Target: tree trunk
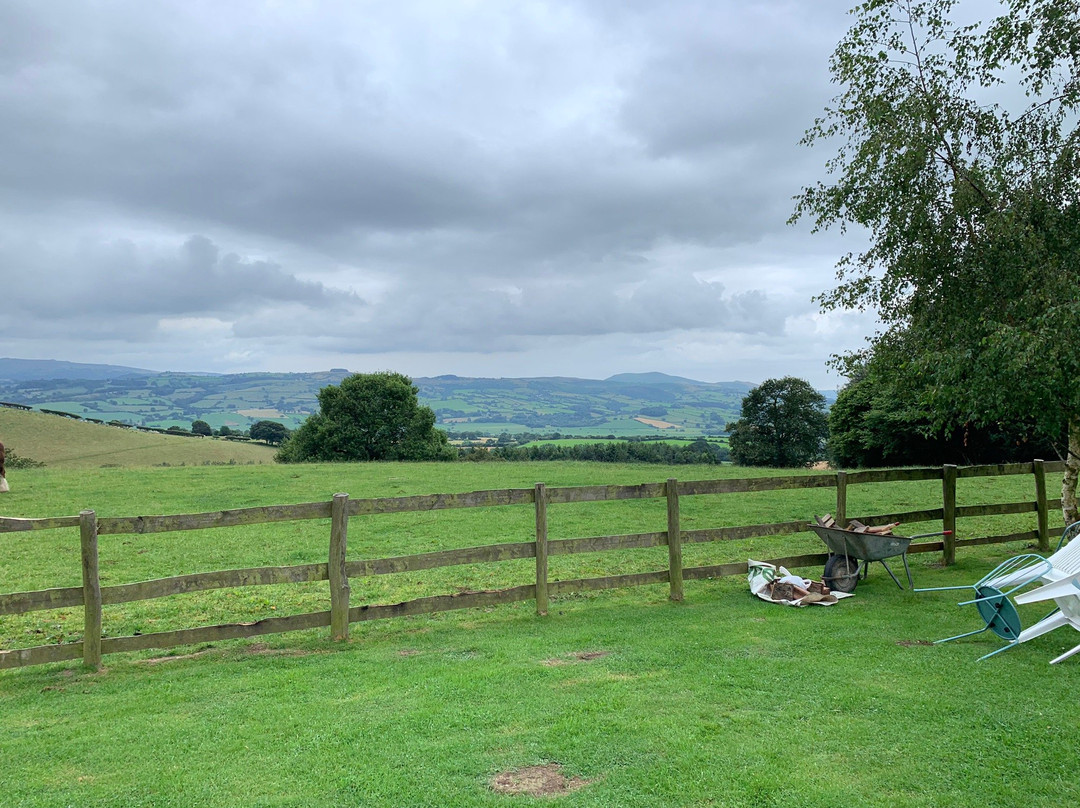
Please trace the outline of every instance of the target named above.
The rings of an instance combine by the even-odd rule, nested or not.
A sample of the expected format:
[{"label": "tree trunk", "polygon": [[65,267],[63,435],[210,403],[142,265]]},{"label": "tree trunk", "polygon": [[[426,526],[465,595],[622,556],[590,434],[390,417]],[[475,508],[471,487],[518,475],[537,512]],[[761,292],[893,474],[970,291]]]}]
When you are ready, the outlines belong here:
[{"label": "tree trunk", "polygon": [[1069,420],[1068,434],[1069,438],[1066,465],[1062,486],[1062,510],[1065,524],[1068,525],[1080,520],[1080,510],[1077,499],[1077,484],[1080,473],[1080,416],[1074,416]]}]

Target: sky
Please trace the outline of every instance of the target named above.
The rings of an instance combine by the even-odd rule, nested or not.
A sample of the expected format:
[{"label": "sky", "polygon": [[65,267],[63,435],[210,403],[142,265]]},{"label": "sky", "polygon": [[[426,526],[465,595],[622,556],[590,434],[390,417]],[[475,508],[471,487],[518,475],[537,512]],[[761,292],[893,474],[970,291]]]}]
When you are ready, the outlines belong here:
[{"label": "sky", "polygon": [[799,139],[838,91],[828,75],[828,57],[850,24],[850,0],[426,0],[316,2],[305,0],[0,0],[0,356],[127,365],[155,370],[222,372],[389,369],[411,375],[607,377],[617,373],[657,371],[712,382],[798,376],[825,390],[844,382],[827,364],[832,354],[860,347],[876,326],[870,313],[822,313],[813,298],[834,285],[838,258],[861,247],[856,236],[787,224],[800,188],[826,178],[827,148],[800,146]]}]

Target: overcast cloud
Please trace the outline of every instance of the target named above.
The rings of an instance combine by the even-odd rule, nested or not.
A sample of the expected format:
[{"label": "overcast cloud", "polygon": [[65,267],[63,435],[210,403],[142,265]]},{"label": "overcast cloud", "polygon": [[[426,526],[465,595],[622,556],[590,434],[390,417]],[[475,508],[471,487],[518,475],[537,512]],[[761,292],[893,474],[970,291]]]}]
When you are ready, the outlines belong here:
[{"label": "overcast cloud", "polygon": [[654,370],[711,381],[797,375],[825,388],[841,383],[825,365],[831,353],[859,346],[875,325],[869,315],[821,315],[811,298],[832,285],[835,260],[860,245],[785,224],[800,187],[821,178],[827,152],[798,146],[798,140],[832,96],[827,59],[848,25],[848,0],[529,1],[264,2],[0,0],[0,356],[125,364],[160,370],[274,371],[391,369],[414,375],[603,377]]}]

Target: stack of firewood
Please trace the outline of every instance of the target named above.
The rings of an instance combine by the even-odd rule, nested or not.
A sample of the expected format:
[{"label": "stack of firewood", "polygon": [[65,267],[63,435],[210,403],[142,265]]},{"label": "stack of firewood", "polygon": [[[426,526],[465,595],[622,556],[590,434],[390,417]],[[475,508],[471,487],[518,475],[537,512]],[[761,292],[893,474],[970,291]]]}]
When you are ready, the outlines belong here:
[{"label": "stack of firewood", "polygon": [[[891,535],[893,531],[901,523],[893,523],[877,526],[868,526],[855,519],[849,521],[845,529],[857,533],[867,533],[879,535]],[[823,527],[830,528],[838,528],[836,521],[831,515],[827,514],[823,517],[815,517],[818,524]]]}]

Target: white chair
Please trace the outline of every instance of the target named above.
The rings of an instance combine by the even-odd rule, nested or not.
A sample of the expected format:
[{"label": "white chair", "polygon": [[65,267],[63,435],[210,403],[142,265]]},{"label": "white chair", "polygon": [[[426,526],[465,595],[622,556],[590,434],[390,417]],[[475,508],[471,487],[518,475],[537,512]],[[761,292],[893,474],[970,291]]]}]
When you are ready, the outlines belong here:
[{"label": "white chair", "polygon": [[[962,602],[958,605],[975,605],[985,627],[935,642],[940,643],[975,635],[988,630],[1007,641],[1006,645],[983,656],[980,660],[993,656],[1028,640],[1064,625],[1071,625],[1080,631],[1080,540],[1071,541],[1080,531],[1080,521],[1065,528],[1055,553],[1045,559],[1036,554],[1016,556],[1004,562],[973,585],[922,589],[914,591],[937,591],[972,588],[976,598]],[[1020,616],[1010,598],[1018,604],[1054,600],[1056,609],[1027,630],[1022,630]],[[1078,646],[1052,661],[1057,662],[1080,651]],[[1043,586],[1022,593],[1018,591],[1037,582]]]},{"label": "white chair", "polygon": [[[1019,604],[1053,601],[1057,607],[1055,611],[1031,627],[1022,631],[1016,639],[1018,644],[1042,635],[1062,626],[1070,626],[1080,632],[1080,540],[1074,540],[1065,545],[1047,559],[1051,566],[1050,570],[1041,576],[1042,586],[1016,596],[1015,601]],[[1080,532],[1080,523],[1075,523],[1064,530],[1062,543]],[[1054,664],[1080,652],[1079,645],[1050,661]]]}]

